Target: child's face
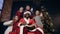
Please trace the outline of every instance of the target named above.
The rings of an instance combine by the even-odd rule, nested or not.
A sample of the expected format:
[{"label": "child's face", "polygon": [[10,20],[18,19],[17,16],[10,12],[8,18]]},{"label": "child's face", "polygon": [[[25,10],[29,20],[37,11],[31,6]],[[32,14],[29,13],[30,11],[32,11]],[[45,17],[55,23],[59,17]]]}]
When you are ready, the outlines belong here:
[{"label": "child's face", "polygon": [[21,7],[20,10],[20,12],[23,12],[23,7]]},{"label": "child's face", "polygon": [[26,10],[30,10],[30,6],[26,6]]},{"label": "child's face", "polygon": [[14,16],[16,17],[13,17],[13,21],[16,22],[18,20],[18,16]]},{"label": "child's face", "polygon": [[37,10],[35,14],[38,15],[40,15],[40,12]]}]

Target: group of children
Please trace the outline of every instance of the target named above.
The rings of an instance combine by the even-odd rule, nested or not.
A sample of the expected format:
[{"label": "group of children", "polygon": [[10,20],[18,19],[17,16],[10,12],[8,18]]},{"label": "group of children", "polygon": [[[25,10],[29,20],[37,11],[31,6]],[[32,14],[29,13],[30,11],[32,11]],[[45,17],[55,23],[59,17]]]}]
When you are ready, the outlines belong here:
[{"label": "group of children", "polygon": [[35,34],[44,34],[44,30],[42,21],[40,20],[42,20],[42,16],[43,16],[41,12],[38,10],[36,10],[34,16],[33,14],[33,10],[32,12],[33,8],[31,11],[31,9],[29,5],[27,5],[25,11],[23,7],[19,7],[21,8],[16,12],[16,14],[13,18],[13,20],[12,24],[13,22],[12,27],[12,31],[8,33],[11,34],[28,34],[28,32],[33,32]]}]

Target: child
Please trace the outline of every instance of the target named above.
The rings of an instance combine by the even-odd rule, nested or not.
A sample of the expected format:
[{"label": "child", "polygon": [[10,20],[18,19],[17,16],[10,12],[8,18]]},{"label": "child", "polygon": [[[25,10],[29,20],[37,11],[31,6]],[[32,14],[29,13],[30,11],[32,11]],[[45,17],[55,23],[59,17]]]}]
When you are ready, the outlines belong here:
[{"label": "child", "polygon": [[39,26],[43,28],[43,25],[41,19],[42,21],[42,17],[41,14],[39,10],[36,10],[35,15],[35,17],[33,18],[38,26]]}]

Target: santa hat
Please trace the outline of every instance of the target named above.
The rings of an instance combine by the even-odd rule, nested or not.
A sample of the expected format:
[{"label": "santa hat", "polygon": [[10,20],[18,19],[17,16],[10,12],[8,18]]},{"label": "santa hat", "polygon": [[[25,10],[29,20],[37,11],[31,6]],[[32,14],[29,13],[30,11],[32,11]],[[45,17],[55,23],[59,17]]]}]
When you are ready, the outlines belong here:
[{"label": "santa hat", "polygon": [[26,11],[25,13],[24,11],[24,15],[28,13],[29,14],[31,15],[31,12],[30,11]]}]

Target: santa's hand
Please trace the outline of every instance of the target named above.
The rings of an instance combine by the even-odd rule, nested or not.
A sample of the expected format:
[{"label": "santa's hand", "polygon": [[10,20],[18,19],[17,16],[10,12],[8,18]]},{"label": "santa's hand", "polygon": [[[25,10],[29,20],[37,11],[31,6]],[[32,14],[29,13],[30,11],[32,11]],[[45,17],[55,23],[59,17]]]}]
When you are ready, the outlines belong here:
[{"label": "santa's hand", "polygon": [[27,26],[30,27],[35,26],[35,24],[34,24],[30,25]]}]

